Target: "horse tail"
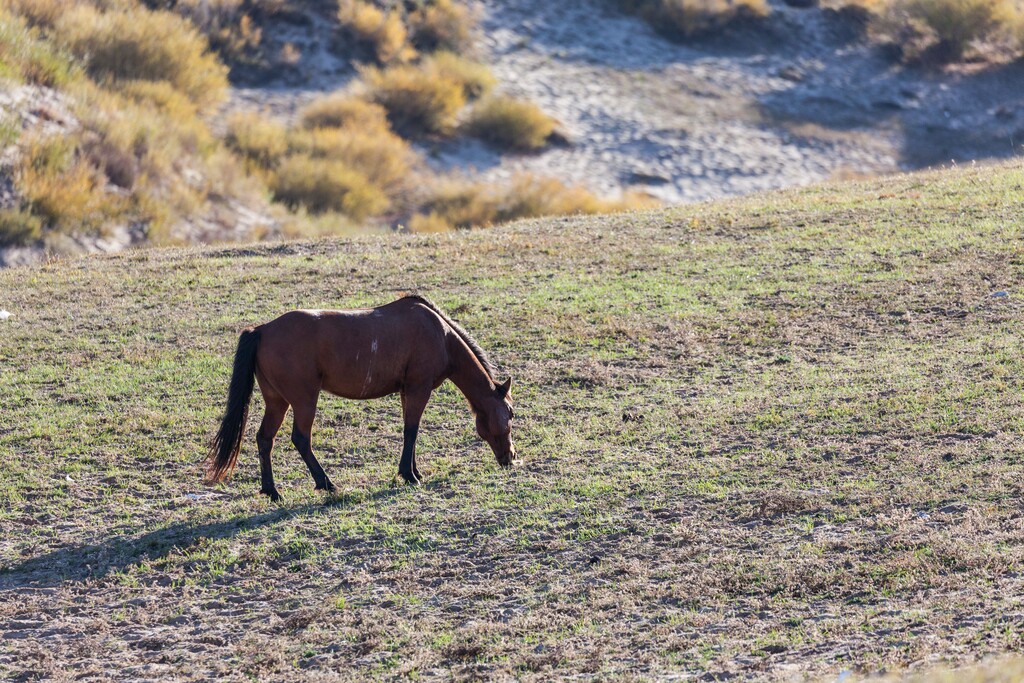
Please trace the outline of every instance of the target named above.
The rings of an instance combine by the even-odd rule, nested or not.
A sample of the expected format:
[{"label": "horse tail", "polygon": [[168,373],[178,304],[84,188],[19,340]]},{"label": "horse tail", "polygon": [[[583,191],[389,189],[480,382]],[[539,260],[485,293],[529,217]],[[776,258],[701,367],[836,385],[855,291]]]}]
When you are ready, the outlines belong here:
[{"label": "horse tail", "polygon": [[218,432],[211,445],[206,465],[206,483],[215,483],[224,479],[234,468],[239,454],[248,416],[250,400],[253,393],[256,357],[260,336],[258,329],[247,329],[240,334],[235,356],[228,394],[227,407]]}]

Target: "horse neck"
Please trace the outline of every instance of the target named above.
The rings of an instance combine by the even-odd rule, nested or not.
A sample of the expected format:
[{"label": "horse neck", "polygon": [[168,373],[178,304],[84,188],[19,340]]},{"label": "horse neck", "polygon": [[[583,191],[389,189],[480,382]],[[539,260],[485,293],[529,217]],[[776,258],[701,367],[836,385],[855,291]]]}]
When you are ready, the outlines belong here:
[{"label": "horse neck", "polygon": [[480,362],[464,341],[455,333],[449,336],[448,352],[452,365],[451,380],[464,395],[474,409],[478,412],[484,398],[492,394],[495,388],[493,382]]}]

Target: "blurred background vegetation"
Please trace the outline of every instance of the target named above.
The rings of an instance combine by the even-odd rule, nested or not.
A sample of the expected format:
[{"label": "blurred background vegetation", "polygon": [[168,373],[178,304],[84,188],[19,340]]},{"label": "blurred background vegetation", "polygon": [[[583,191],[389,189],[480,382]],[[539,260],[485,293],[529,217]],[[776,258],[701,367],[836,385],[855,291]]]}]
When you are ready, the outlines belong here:
[{"label": "blurred background vegetation", "polygon": [[[232,70],[260,61],[267,22],[301,0],[6,0],[0,7],[0,76],[8,93],[20,93],[30,110],[29,123],[12,106],[0,124],[0,174],[9,189],[0,204],[0,245],[33,244],[60,251],[67,235],[126,235],[134,243],[168,243],[346,231],[361,227],[435,231],[481,227],[528,216],[615,211],[655,205],[654,199],[636,192],[604,199],[555,179],[522,174],[495,185],[427,170],[421,144],[466,136],[513,154],[533,154],[560,140],[559,123],[530,101],[509,97],[475,50],[480,19],[473,7],[457,0],[337,0],[336,33],[359,65],[357,79],[309,104],[292,123],[258,113],[224,111]],[[871,39],[891,47],[895,60],[929,64],[1018,56],[1024,43],[1024,11],[1019,0],[822,0],[823,4],[860,16]],[[594,0],[594,4],[640,15],[664,35],[684,41],[737,24],[757,24],[771,14],[766,0]]]}]

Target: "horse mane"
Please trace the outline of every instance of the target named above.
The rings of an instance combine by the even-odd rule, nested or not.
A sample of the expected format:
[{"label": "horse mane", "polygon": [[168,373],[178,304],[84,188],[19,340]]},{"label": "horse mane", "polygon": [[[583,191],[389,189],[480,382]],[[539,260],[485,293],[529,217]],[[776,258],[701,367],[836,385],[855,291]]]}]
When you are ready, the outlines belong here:
[{"label": "horse mane", "polygon": [[489,379],[494,383],[497,370],[477,342],[465,329],[455,322],[435,304],[425,297],[418,295],[409,295],[404,298],[413,300],[427,307],[440,317],[443,321],[457,333],[480,363]]}]

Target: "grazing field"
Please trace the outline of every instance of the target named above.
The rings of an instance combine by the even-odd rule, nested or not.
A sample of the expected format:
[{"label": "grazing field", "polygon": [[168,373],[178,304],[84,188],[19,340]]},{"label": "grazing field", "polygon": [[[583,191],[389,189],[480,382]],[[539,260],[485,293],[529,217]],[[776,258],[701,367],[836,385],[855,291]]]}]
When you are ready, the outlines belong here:
[{"label": "grazing field", "polygon": [[[743,678],[835,680],[870,672],[960,664],[1021,649],[1024,626],[1024,462],[1024,169],[1017,163],[806,189],[657,212],[523,222],[488,231],[140,252],[0,272],[0,363],[0,679],[325,680],[367,678]],[[476,434],[464,401],[450,383],[434,394],[420,432],[419,453],[425,484],[415,489],[395,481],[402,434],[398,397],[365,403],[323,397],[312,445],[340,491],[321,496],[286,437],[279,439],[275,463],[282,505],[261,497],[252,431],[261,411],[258,394],[239,468],[227,485],[203,486],[201,462],[222,410],[238,329],[296,307],[346,307],[382,304],[410,290],[428,295],[468,329],[513,380],[520,467],[502,471]]]}]

